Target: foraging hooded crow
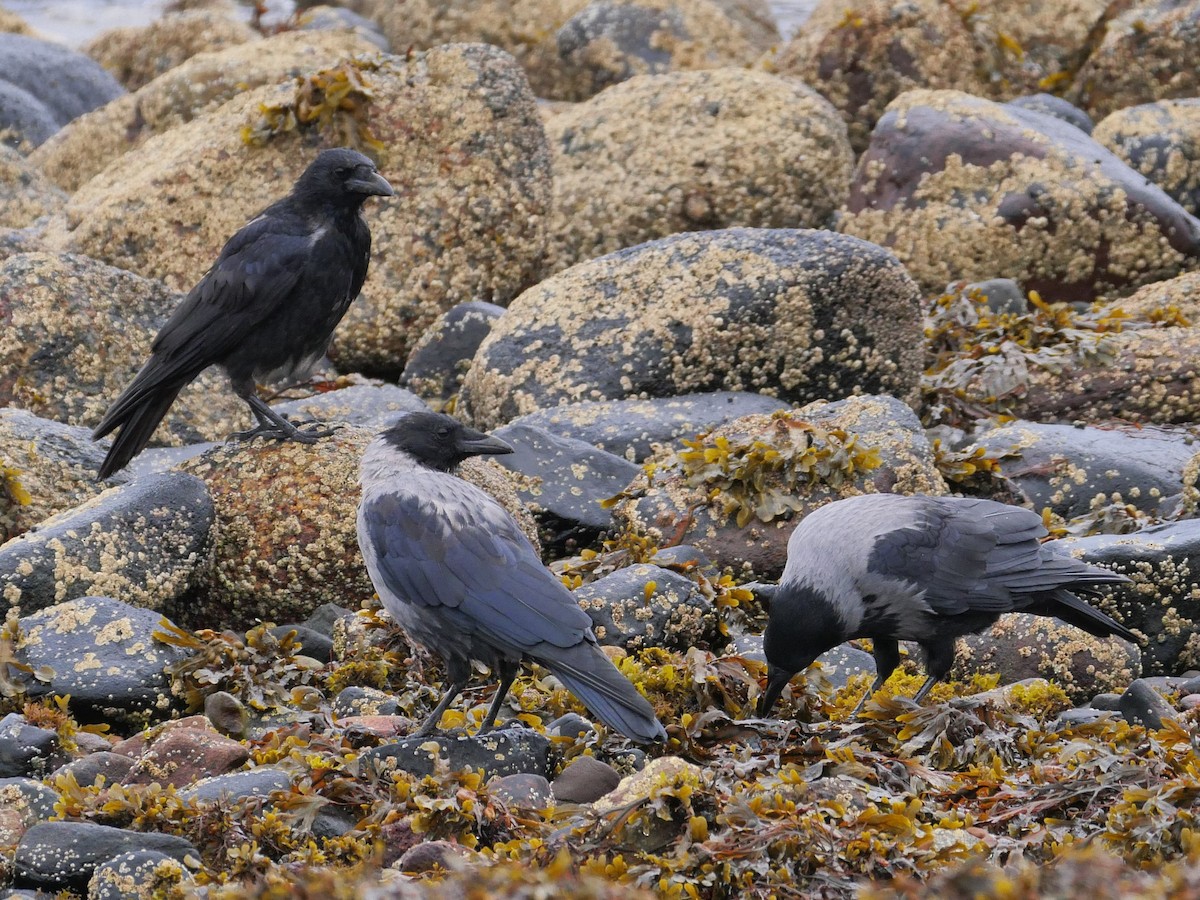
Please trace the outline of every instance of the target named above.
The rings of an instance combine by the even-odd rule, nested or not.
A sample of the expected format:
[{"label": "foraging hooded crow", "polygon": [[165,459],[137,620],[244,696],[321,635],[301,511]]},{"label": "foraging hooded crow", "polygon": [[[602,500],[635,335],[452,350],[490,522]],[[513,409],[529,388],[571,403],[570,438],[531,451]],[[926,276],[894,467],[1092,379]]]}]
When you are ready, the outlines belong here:
[{"label": "foraging hooded crow", "polygon": [[769,677],[757,711],[766,717],[793,675],[807,668],[820,654],[852,638],[871,638],[877,675],[859,710],[900,663],[898,640],[918,642],[925,658],[927,678],[913,699],[918,702],[952,669],[957,637],[982,631],[1008,611],[1056,617],[1101,638],[1116,635],[1136,643],[1134,634],[1072,593],[1095,593],[1098,585],[1129,581],[1123,575],[1056,553],[1038,542],[1047,533],[1040,516],[1029,510],[983,499],[875,494],[836,501],[807,515],[789,538],[787,565],[771,602],[764,642]]},{"label": "foraging hooded crow", "polygon": [[641,743],[666,739],[665,732],[648,703],[600,650],[589,619],[560,580],[546,568],[512,516],[489,494],[450,473],[467,456],[513,452],[507,443],[467,427],[440,413],[410,412],[371,443],[361,462],[362,497],[357,520],[359,543],[371,579],[385,608],[412,639],[444,659],[451,686],[417,734],[431,733],[450,704],[468,683],[475,660],[499,676],[499,686],[480,731],[492,727],[524,656],[543,664],[606,725]]},{"label": "foraging hooded crow", "polygon": [[393,190],[368,157],[345,148],[322,151],[295,183],[290,194],[262,211],[227,242],[215,263],[190,292],[156,336],[150,358],[96,427],[93,440],[120,428],[98,473],[101,479],[122,468],[143,449],[180,391],[210,365],[219,365],[228,373],[234,392],[250,406],[258,427],[234,437],[265,436],[311,443],[330,432],[300,429],[275,412],[257,394],[256,384],[304,377],[325,353],[334,329],[364,285],[372,240],[360,207],[371,196],[393,196]]}]

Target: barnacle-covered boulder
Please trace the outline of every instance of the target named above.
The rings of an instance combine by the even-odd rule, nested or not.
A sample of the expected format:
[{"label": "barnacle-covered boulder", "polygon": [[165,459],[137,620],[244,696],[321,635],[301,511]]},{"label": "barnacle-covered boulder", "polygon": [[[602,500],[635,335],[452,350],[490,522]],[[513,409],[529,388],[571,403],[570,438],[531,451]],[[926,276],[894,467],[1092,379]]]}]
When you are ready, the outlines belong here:
[{"label": "barnacle-covered boulder", "polygon": [[[196,54],[116,101],[77,118],[31,154],[31,160],[58,185],[73,192],[123,154],[145,143],[150,137],[190,121],[253,88],[284,83],[298,74],[336,65],[341,59],[376,51],[373,45],[349,31],[327,32],[286,32]],[[253,192],[254,202],[262,206],[268,201],[260,185]]]},{"label": "barnacle-covered boulder", "polygon": [[922,287],[933,293],[952,280],[1009,277],[1051,300],[1091,301],[1098,296],[1127,294],[1139,286],[1169,278],[1200,263],[1200,223],[1164,193],[1078,129],[1049,116],[957,92],[917,90],[895,99],[879,122],[858,164],[841,231],[891,247]]},{"label": "barnacle-covered boulder", "polygon": [[674,233],[740,226],[768,228],[822,228],[847,197],[853,158],[840,117],[825,99],[797,79],[782,78],[762,72],[728,68],[635,77],[549,119],[546,132],[553,155],[554,201],[551,229],[551,267],[560,269],[586,259]]},{"label": "barnacle-covered boulder", "polygon": [[59,44],[9,32],[0,32],[0,133],[5,144],[36,147],[74,118],[125,93],[119,83],[97,63],[86,56]]},{"label": "barnacle-covered boulder", "polygon": [[1088,110],[1098,119],[1123,108],[1165,99],[1194,97],[1200,93],[1200,72],[1185,61],[1195,59],[1200,50],[1200,2],[1196,0],[1150,0],[1144,3],[1115,5],[1121,12],[1104,23],[1103,41],[1092,52],[1077,73],[1066,95],[1067,99]]},{"label": "barnacle-covered boulder", "polygon": [[1066,0],[1049,4],[1040,0],[1000,0],[966,10],[958,3],[942,0],[822,0],[778,58],[779,71],[797,73],[824,94],[846,117],[855,150],[863,150],[871,130],[889,102],[904,92],[915,88],[952,89],[997,99],[1014,97],[1060,80],[1106,7],[1106,0]]},{"label": "barnacle-covered boulder", "polygon": [[59,210],[65,204],[66,194],[48,180],[38,169],[16,150],[0,142],[0,228],[22,228],[31,224],[40,217]]},{"label": "barnacle-covered boulder", "polygon": [[89,430],[40,418],[24,410],[0,407],[0,544],[24,532],[53,514],[69,509],[98,494],[113,483],[96,482],[96,471],[104,456],[104,449],[92,442]]},{"label": "barnacle-covered boulder", "polygon": [[1029,678],[1045,678],[1063,689],[1072,703],[1084,703],[1098,692],[1122,690],[1141,674],[1141,656],[1138,647],[1116,637],[1100,638],[1052,618],[1025,614],[1007,614],[983,634],[965,636],[958,641],[955,666],[950,678],[965,678],[971,675],[999,675],[1003,685]]},{"label": "barnacle-covered boulder", "polygon": [[1170,513],[1184,487],[1184,472],[1197,450],[1192,433],[1182,426],[1135,426],[1119,422],[1087,427],[1063,424],[1016,421],[973,435],[973,443],[984,448],[988,456],[998,458],[999,473],[1022,493],[1032,508],[1039,511],[1048,508],[1064,518],[1086,517],[1104,530],[1127,531],[1136,529],[1136,519],[1121,513],[1128,506],[1145,513],[1160,516]]},{"label": "barnacle-covered boulder", "polygon": [[749,64],[779,39],[766,3],[761,0],[512,0],[411,0],[400,6],[388,0],[364,0],[359,11],[377,20],[393,47],[428,47],[451,41],[483,41],[511,52],[525,69],[536,94],[553,99],[583,99],[619,81],[639,74]]},{"label": "barnacle-covered boulder", "polygon": [[1135,170],[1160,187],[1193,216],[1200,212],[1200,98],[1166,100],[1121,109],[1106,117],[1094,130],[1093,136]]},{"label": "barnacle-covered boulder", "polygon": [[[300,622],[321,605],[330,602],[355,609],[375,594],[362,561],[356,534],[356,512],[360,496],[359,461],[375,430],[348,425],[314,444],[264,441],[225,445],[186,462],[181,469],[202,479],[211,493],[216,515],[214,559],[205,588],[175,619],[182,625],[210,628],[214,622],[236,628],[248,627],[257,621]],[[536,524],[515,495],[507,472],[490,461],[471,459],[461,466],[457,473],[495,496],[519,521],[536,546]]]},{"label": "barnacle-covered boulder", "polygon": [[978,91],[980,84],[975,65],[975,46],[958,13],[940,0],[922,0],[901,3],[890,0],[860,0],[848,4],[842,0],[826,0],[818,5],[777,59],[778,71],[798,75],[828,98],[846,119],[851,143],[858,152],[866,146],[871,130],[889,102],[906,90],[923,87]]},{"label": "barnacle-covered boulder", "polygon": [[20,619],[21,640],[16,660],[36,670],[53,673],[30,683],[27,689],[30,696],[70,696],[73,713],[85,721],[127,723],[137,727],[169,715],[174,702],[164,668],[188,655],[188,650],[155,640],[154,634],[160,627],[162,616],[159,612],[133,606],[108,597],[84,597],[45,609]]},{"label": "barnacle-covered boulder", "polygon": [[[25,409],[41,417],[76,426],[94,426],[148,357],[155,334],[179,302],[181,297],[161,283],[77,254],[16,254],[0,263],[0,404]],[[210,369],[183,390],[157,431],[155,440],[174,445],[225,435],[246,426],[245,404],[232,394],[224,374]]]},{"label": "barnacle-covered boulder", "polygon": [[504,304],[535,278],[541,266],[550,188],[549,159],[543,130],[524,76],[508,54],[486,45],[452,45],[403,58],[384,54],[350,60],[278,85],[248,91],[196,119],[158,135],[124,155],[74,194],[65,214],[47,228],[45,240],[187,289],[209,268],[225,241],[269,201],[283,194],[321,148],[351,144],[376,154],[397,195],[366,210],[373,237],[372,264],[366,287],[335,334],[332,353],[342,368],[394,375],[401,370],[412,341],[447,308],[465,299],[485,299]]},{"label": "barnacle-covered boulder", "polygon": [[1145,528],[1128,535],[1096,535],[1061,540],[1058,547],[1088,562],[1115,569],[1133,580],[1133,585],[1122,585],[1110,590],[1095,604],[1136,633],[1145,636],[1140,644],[1143,672],[1147,675],[1177,675],[1200,667],[1200,520],[1188,519]]},{"label": "barnacle-covered boulder", "polygon": [[482,301],[465,301],[450,308],[428,327],[415,343],[405,364],[399,383],[432,404],[441,406],[459,391],[462,380],[478,348],[497,320],[505,311],[503,307]]},{"label": "barnacle-covered boulder", "polygon": [[254,28],[237,16],[232,6],[184,10],[167,14],[144,26],[130,26],[108,30],[91,39],[81,51],[102,64],[127,90],[135,91],[158,76],[200,52],[213,51],[257,40],[258,34]]},{"label": "barnacle-covered boulder", "polygon": [[29,613],[66,601],[92,595],[112,596],[133,605],[177,615],[172,605],[205,579],[210,556],[214,509],[206,487],[199,479],[179,472],[145,477],[105,492],[79,506],[67,510],[40,523],[39,528],[0,545],[0,599]]},{"label": "barnacle-covered boulder", "polygon": [[551,98],[569,100],[583,100],[628,79],[642,75],[655,76],[682,69],[705,69],[751,63],[764,48],[753,41],[771,37],[760,28],[749,35],[727,11],[732,4],[711,0],[593,0],[564,22],[553,37],[555,52],[549,72],[537,72],[533,80]]},{"label": "barnacle-covered boulder", "polygon": [[529,412],[574,401],[658,397],[719,390],[757,391],[792,403],[880,391],[912,399],[922,361],[917,288],[892,255],[875,245],[826,232],[797,230],[731,229],[673,236],[581,263],[538,284],[515,300],[481,346],[463,384],[461,402],[474,423],[488,428]]},{"label": "barnacle-covered boulder", "polygon": [[718,636],[717,611],[712,602],[690,578],[655,565],[638,564],[625,567],[576,589],[572,595],[591,618],[597,639],[601,644],[619,647],[628,652],[654,647],[684,651],[691,647],[711,645]]},{"label": "barnacle-covered boulder", "polygon": [[833,500],[865,492],[942,494],[947,491],[919,422],[908,406],[889,396],[851,398],[833,403],[819,401],[797,410],[742,418],[674,447],[664,448],[646,463],[644,474],[627,489],[613,513],[625,531],[650,538],[659,545],[691,543],[703,550],[718,567],[733,566],[740,577],[777,578],[785,565],[787,540],[804,513]]}]

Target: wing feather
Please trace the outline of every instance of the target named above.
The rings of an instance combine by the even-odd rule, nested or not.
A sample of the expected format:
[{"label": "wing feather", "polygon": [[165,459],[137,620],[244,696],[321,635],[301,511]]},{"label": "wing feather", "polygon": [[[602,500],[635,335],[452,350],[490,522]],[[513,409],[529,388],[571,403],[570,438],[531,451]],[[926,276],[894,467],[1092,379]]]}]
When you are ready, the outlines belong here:
[{"label": "wing feather", "polygon": [[[591,639],[591,621],[562,583],[542,565],[537,553],[511,517],[490,497],[467,483],[454,478],[453,490],[433,495],[402,490],[379,492],[363,500],[358,520],[375,554],[374,568],[387,591],[403,604],[458,610],[466,627],[503,648],[522,653],[535,653],[540,643],[565,648]],[[430,482],[449,478],[430,474]]]}]

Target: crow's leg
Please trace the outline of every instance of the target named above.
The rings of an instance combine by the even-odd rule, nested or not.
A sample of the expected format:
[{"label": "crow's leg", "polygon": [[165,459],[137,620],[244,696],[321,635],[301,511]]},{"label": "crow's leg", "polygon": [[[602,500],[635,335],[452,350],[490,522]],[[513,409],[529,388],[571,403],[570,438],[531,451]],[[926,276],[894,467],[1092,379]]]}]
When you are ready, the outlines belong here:
[{"label": "crow's leg", "polygon": [[416,732],[411,736],[425,736],[434,732],[443,714],[456,697],[465,689],[469,679],[469,674],[455,677],[441,700],[430,715]]},{"label": "crow's leg", "polygon": [[241,441],[261,437],[279,440],[292,440],[307,444],[315,443],[318,439],[332,435],[337,428],[325,428],[310,426],[299,428],[275,411],[253,392],[243,396],[259,424],[253,430],[232,434],[229,439]]},{"label": "crow's leg", "polygon": [[914,695],[912,699],[914,703],[921,703],[932,688],[940,679],[930,675]]},{"label": "crow's leg", "polygon": [[876,666],[876,674],[873,684],[860,700],[851,714],[851,718],[857,717],[867,702],[883,685],[900,664],[899,644],[896,640],[888,638],[873,638],[873,654]]},{"label": "crow's leg", "polygon": [[955,658],[955,637],[941,639],[921,645],[925,658],[927,678],[912,699],[918,704],[922,701],[937,682],[946,678],[953,666]]},{"label": "crow's leg", "polygon": [[485,733],[493,727],[498,716],[502,705],[516,676],[518,669],[518,662],[503,660],[498,664],[499,683],[496,693],[478,733]]}]

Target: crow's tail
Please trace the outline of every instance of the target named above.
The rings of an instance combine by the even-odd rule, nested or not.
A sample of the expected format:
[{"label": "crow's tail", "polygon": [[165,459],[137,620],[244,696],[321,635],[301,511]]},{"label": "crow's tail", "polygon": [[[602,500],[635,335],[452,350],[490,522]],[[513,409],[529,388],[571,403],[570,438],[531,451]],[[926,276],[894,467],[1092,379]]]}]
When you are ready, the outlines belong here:
[{"label": "crow's tail", "polygon": [[648,702],[595,644],[584,642],[569,648],[555,648],[553,654],[536,654],[537,660],[543,664],[607,726],[640,743],[649,743],[666,740],[666,733]]},{"label": "crow's tail", "polygon": [[[1096,608],[1082,600],[1069,590],[1059,589],[1052,596],[1057,605],[1049,613],[1100,638],[1115,635],[1136,644],[1139,639],[1130,630]],[[1076,586],[1076,590],[1087,591],[1087,585]],[[1109,580],[1129,580],[1120,577]]]},{"label": "crow's tail", "polygon": [[116,428],[120,429],[98,471],[98,478],[103,479],[122,468],[145,447],[184,385],[163,385],[163,386],[141,398],[139,402],[126,406],[118,411],[116,403],[93,434],[93,439],[98,439]]}]

